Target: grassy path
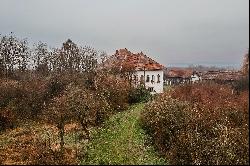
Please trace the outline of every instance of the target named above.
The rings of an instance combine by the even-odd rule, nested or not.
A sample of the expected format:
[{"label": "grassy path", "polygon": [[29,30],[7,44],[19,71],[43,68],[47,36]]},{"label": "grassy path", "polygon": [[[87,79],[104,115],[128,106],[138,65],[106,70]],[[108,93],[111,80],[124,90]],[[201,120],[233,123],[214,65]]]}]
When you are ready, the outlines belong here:
[{"label": "grassy path", "polygon": [[144,145],[147,139],[147,136],[144,131],[141,127],[139,122],[140,114],[144,106],[143,104],[139,104],[131,107],[129,111],[119,113],[106,122],[104,126],[100,129],[94,131],[92,135],[90,142],[87,147],[87,153],[85,157],[85,160],[80,163],[83,164],[134,164],[138,165],[145,164],[166,164],[164,160],[158,156],[152,147]]}]

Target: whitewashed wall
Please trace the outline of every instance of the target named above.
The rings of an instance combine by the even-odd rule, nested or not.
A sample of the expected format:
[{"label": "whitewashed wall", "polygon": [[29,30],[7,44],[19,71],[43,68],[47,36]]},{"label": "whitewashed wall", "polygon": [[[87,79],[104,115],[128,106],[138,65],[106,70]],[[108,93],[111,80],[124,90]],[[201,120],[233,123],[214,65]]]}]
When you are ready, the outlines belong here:
[{"label": "whitewashed wall", "polygon": [[[145,71],[145,77],[144,79],[146,88],[148,89],[149,87],[153,87],[153,88],[155,92],[152,92],[152,94],[157,93],[163,93],[163,83],[164,85],[163,78],[163,71],[161,70],[157,70],[155,71]],[[135,77],[136,75],[139,82],[142,74],[144,77],[144,71],[136,71],[135,73]],[[159,84],[157,81],[158,79],[157,77],[158,73],[160,76],[160,80]],[[150,78],[150,81],[148,82],[146,82],[147,76],[148,74]],[[154,74],[155,80],[153,83],[151,82],[152,78],[152,74],[153,76]]]},{"label": "whitewashed wall", "polygon": [[201,79],[197,74],[193,74],[192,76],[191,74],[191,79],[192,83],[194,83],[200,81]]}]

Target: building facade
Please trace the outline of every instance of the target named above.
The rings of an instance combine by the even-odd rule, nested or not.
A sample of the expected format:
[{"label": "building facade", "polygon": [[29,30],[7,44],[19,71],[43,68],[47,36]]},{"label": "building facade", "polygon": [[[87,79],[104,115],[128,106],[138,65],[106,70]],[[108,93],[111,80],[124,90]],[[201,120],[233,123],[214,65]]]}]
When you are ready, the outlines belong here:
[{"label": "building facade", "polygon": [[163,70],[147,70],[143,71],[135,71],[133,75],[135,82],[135,86],[144,85],[146,89],[148,89],[152,94],[159,93],[163,93]]},{"label": "building facade", "polygon": [[158,63],[141,52],[142,53],[133,53],[129,51],[125,48],[125,49],[116,50],[116,53],[110,57],[107,61],[105,65],[110,67],[123,74],[130,73],[128,74],[129,79],[133,85],[133,86],[137,87],[141,85],[143,86],[151,92],[151,94],[162,93],[163,93],[163,84],[164,86],[163,77],[163,70],[164,66]]}]

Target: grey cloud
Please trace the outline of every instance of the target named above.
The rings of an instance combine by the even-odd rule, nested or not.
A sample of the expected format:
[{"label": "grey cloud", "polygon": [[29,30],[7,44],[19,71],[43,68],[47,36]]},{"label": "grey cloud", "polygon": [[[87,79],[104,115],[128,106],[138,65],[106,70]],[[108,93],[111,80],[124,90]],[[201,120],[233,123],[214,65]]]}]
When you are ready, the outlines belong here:
[{"label": "grey cloud", "polygon": [[34,42],[41,40],[47,42],[49,45],[58,47],[64,41],[68,38],[70,38],[80,44],[87,44],[99,49],[105,50],[109,53],[114,53],[115,49],[121,48],[125,47],[135,52],[143,51],[166,66],[173,63],[209,63],[214,64],[219,63],[239,65],[249,46],[249,0],[125,0],[74,0],[70,1],[64,0],[0,0],[0,34],[7,34],[12,31],[20,37],[28,37],[29,41]]}]

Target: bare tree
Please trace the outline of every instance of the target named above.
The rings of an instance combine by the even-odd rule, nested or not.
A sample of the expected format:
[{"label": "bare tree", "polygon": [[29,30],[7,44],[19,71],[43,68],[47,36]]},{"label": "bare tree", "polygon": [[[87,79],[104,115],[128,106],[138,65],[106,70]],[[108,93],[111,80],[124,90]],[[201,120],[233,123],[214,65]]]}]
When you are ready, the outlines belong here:
[{"label": "bare tree", "polygon": [[50,123],[55,124],[59,131],[60,145],[60,149],[63,150],[64,146],[64,136],[65,132],[64,128],[67,123],[71,121],[73,114],[67,109],[68,107],[67,97],[66,95],[62,95],[53,99],[53,101],[50,105],[48,109],[44,110],[44,114],[45,120]]},{"label": "bare tree", "polygon": [[22,40],[20,40],[13,36],[12,32],[10,36],[6,36],[0,37],[0,56],[3,73],[4,73],[5,77],[7,77],[13,74],[15,69],[17,69],[22,72],[26,70],[27,68],[28,60],[30,53],[27,43],[27,41],[26,39]]},{"label": "bare tree", "polygon": [[50,59],[53,70],[59,72],[77,72],[81,73],[86,72],[92,72],[96,69],[97,63],[97,52],[96,50],[92,48],[87,46],[81,47],[78,46],[73,42],[69,39],[67,41],[63,43],[63,46],[59,49],[54,49],[52,53],[52,58]]},{"label": "bare tree", "polygon": [[34,44],[34,48],[32,54],[33,65],[36,71],[43,74],[47,74],[49,70],[49,60],[50,54],[51,56],[49,49],[48,51],[48,47],[47,44],[40,41],[36,44]]}]

